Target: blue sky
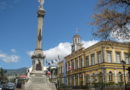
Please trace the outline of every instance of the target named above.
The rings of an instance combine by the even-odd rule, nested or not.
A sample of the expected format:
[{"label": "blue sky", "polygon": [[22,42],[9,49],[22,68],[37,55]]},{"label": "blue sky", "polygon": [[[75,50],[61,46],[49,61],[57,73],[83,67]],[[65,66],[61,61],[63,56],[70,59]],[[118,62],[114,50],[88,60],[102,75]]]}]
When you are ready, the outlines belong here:
[{"label": "blue sky", "polygon": [[[29,56],[36,46],[36,42],[37,22],[37,15],[36,13],[39,5],[38,0],[0,0],[0,42],[1,40],[0,47],[0,66],[4,68],[16,68],[27,67],[31,66],[31,60],[30,56]],[[45,19],[44,17],[43,38],[43,50],[45,50],[48,54],[49,52],[49,58],[50,56],[52,60],[57,55],[55,51],[56,50],[61,50],[57,53],[59,54],[65,49],[67,48],[66,53],[65,55],[70,52],[70,45],[72,41],[72,38],[74,34],[75,34],[77,27],[79,31],[78,34],[80,34],[84,44],[97,42],[92,39],[94,39],[92,33],[95,28],[95,27],[89,24],[92,20],[92,16],[96,11],[96,5],[98,0],[45,0],[44,9],[45,7],[46,12]]]}]

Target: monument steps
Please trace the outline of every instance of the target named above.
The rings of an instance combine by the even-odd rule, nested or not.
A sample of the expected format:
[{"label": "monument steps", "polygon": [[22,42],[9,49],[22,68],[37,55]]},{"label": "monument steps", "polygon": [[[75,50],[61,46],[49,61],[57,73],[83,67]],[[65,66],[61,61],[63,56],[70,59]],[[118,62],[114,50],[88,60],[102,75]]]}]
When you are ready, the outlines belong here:
[{"label": "monument steps", "polygon": [[25,85],[25,90],[56,90],[56,88],[54,84],[54,83],[49,82],[49,80],[47,76],[43,75],[43,76],[38,77],[40,76],[31,76],[29,80]]}]

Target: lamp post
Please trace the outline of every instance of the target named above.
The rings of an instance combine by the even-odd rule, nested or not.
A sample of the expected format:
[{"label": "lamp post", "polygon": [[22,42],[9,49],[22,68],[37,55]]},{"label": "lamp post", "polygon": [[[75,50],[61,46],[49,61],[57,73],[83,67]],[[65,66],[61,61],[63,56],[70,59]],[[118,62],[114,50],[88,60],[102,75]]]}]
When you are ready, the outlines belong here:
[{"label": "lamp post", "polygon": [[127,90],[126,82],[125,73],[125,65],[126,63],[123,59],[121,62],[123,67],[124,77],[125,90]]},{"label": "lamp post", "polygon": [[130,67],[129,67],[125,70],[128,70],[129,77],[128,75],[128,81],[130,81]]}]

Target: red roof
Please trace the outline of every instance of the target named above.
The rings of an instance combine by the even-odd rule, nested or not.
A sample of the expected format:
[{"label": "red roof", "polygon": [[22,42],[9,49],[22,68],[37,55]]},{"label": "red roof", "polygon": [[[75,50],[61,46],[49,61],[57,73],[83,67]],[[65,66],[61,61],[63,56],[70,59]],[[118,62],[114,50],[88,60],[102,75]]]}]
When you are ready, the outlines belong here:
[{"label": "red roof", "polygon": [[51,73],[52,72],[48,71],[48,75],[51,75]]}]

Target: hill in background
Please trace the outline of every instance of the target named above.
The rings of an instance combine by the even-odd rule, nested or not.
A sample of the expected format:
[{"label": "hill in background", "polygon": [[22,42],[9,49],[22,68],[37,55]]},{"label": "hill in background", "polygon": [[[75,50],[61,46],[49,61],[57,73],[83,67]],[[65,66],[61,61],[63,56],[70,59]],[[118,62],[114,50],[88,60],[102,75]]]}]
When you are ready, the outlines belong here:
[{"label": "hill in background", "polygon": [[25,66],[24,68],[16,69],[6,69],[7,71],[6,75],[9,76],[10,76],[17,75],[15,76],[19,75],[26,74],[27,70],[27,68]]}]

